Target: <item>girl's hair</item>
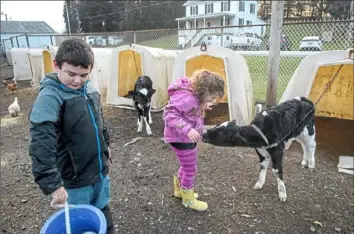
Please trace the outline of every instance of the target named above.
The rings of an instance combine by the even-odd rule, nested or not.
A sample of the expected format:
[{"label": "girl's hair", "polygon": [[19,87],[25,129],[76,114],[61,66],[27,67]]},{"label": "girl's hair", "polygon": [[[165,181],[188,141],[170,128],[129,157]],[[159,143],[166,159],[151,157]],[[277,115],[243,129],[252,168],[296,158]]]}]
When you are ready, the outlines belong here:
[{"label": "girl's hair", "polygon": [[224,81],[219,74],[205,70],[198,70],[194,72],[190,78],[192,82],[193,89],[196,94],[199,98],[201,102],[204,102],[208,96],[212,95],[216,95],[218,98],[222,98],[224,95]]}]

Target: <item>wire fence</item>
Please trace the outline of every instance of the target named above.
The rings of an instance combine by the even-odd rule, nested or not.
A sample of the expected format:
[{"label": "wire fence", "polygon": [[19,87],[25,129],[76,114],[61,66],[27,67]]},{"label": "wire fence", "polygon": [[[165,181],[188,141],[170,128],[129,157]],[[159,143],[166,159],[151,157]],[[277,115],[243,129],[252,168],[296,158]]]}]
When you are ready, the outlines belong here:
[{"label": "wire fence", "polygon": [[[63,35],[22,35],[2,40],[2,46],[3,50],[7,51],[11,48],[17,47],[24,48],[42,48],[48,45],[58,46],[64,40],[73,36],[81,38],[94,47],[115,47],[124,45],[135,44],[171,50],[184,50],[193,47],[202,45],[202,43],[209,45],[215,45],[229,48],[233,50],[238,51],[246,58],[253,82],[254,96],[254,100],[264,100],[266,95],[268,56],[270,36],[270,24],[264,24],[262,25],[251,25],[216,27],[208,27],[169,29],[136,31],[97,33]],[[319,21],[313,20],[302,20],[284,21],[282,29],[282,35],[280,40],[282,53],[281,52],[280,70],[278,81],[278,100],[286,87],[291,77],[303,58],[310,53],[300,53],[297,51],[315,51],[346,50],[353,47],[353,32],[354,24],[353,20],[345,19],[338,20]],[[204,23],[195,21],[194,25],[201,25]]]}]

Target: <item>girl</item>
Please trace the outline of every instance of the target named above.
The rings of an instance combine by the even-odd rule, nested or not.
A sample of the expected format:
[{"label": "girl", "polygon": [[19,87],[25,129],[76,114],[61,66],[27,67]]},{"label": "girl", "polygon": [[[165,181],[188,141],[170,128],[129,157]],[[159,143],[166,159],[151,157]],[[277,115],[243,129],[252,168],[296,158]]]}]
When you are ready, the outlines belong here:
[{"label": "girl", "polygon": [[165,142],[170,144],[178,159],[180,167],[178,173],[178,177],[174,176],[175,197],[182,197],[182,203],[185,207],[200,211],[205,211],[208,207],[206,202],[197,200],[198,196],[194,191],[194,182],[197,172],[197,142],[200,141],[204,123],[205,110],[210,108],[209,104],[224,96],[224,81],[218,74],[204,70],[194,72],[191,78],[182,77],[172,82],[168,88],[168,93],[170,100],[164,111],[163,118],[165,123],[164,134]]}]

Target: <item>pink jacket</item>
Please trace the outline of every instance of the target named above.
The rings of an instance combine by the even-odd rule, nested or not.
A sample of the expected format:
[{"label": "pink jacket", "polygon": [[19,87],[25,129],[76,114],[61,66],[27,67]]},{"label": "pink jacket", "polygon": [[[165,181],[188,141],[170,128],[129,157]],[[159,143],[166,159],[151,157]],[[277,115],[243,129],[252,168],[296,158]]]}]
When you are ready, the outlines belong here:
[{"label": "pink jacket", "polygon": [[201,135],[204,123],[203,118],[201,114],[200,102],[198,97],[194,95],[191,87],[191,83],[189,79],[185,77],[181,77],[170,84],[168,88],[168,94],[170,97],[169,103],[167,105],[164,110],[163,117],[165,123],[164,134],[164,138],[166,142],[170,143],[174,142],[189,143],[193,142],[186,136],[192,128],[196,129]]}]

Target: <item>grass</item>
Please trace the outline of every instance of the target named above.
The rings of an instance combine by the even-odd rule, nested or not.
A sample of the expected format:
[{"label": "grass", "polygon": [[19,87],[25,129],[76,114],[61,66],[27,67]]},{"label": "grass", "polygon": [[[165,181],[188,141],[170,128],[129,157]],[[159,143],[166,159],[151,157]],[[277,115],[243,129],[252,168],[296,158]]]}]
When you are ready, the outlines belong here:
[{"label": "grass", "polygon": [[[253,98],[256,102],[256,100],[265,100],[267,87],[268,60],[268,58],[263,56],[244,56],[248,64],[249,70],[251,76],[253,87]],[[278,80],[277,96],[277,100],[279,101],[289,81],[303,58],[282,57],[280,63],[280,68]]]},{"label": "grass", "polygon": [[[334,23],[330,23],[322,24],[318,23],[286,25],[283,26],[283,33],[286,34],[292,43],[292,47],[291,50],[298,50],[301,40],[306,36],[322,36],[323,32],[333,31],[332,41],[328,42],[324,42],[323,51],[334,50],[344,50],[352,47],[352,43],[347,37],[346,32],[348,25],[345,23],[336,22]],[[265,100],[266,96],[268,64],[268,58],[260,56],[246,56],[246,58],[251,76],[253,85],[253,94],[254,100]],[[303,58],[297,58],[281,57],[280,70],[278,79],[277,96],[277,100],[279,101],[288,83],[294,72]],[[138,43],[142,45],[166,49],[177,49],[178,39],[178,35],[172,35],[168,36],[164,36],[154,40],[143,41]],[[270,27],[267,27],[266,33],[269,35]]]},{"label": "grass", "polygon": [[176,35],[172,35],[168,36],[164,36],[154,40],[150,40],[144,41],[137,43],[137,44],[145,46],[153,47],[157,48],[168,49],[172,50],[173,49],[178,49],[178,36]]},{"label": "grass", "polygon": [[[345,23],[335,22],[337,23],[324,23],[322,24],[318,23],[290,25],[284,25],[282,29],[282,33],[286,35],[292,43],[292,47],[291,50],[298,50],[301,41],[304,37],[309,36],[318,36],[323,37],[323,32],[332,32],[332,41],[324,41],[323,47],[323,51],[334,50],[345,50],[352,46],[352,43],[348,36],[347,32],[349,24]],[[269,36],[270,27],[268,27],[266,32]]]},{"label": "grass", "polygon": [[[265,100],[266,95],[267,83],[268,58],[263,56],[245,56],[246,60],[248,64],[252,80],[253,86],[253,100]],[[282,57],[280,64],[280,69],[278,81],[278,89],[277,100],[279,101],[291,77],[303,58],[296,58]],[[159,48],[168,49],[178,49],[176,48],[172,48],[171,45],[177,45],[177,36],[166,36],[155,40],[151,40],[137,43],[141,45]]]}]

